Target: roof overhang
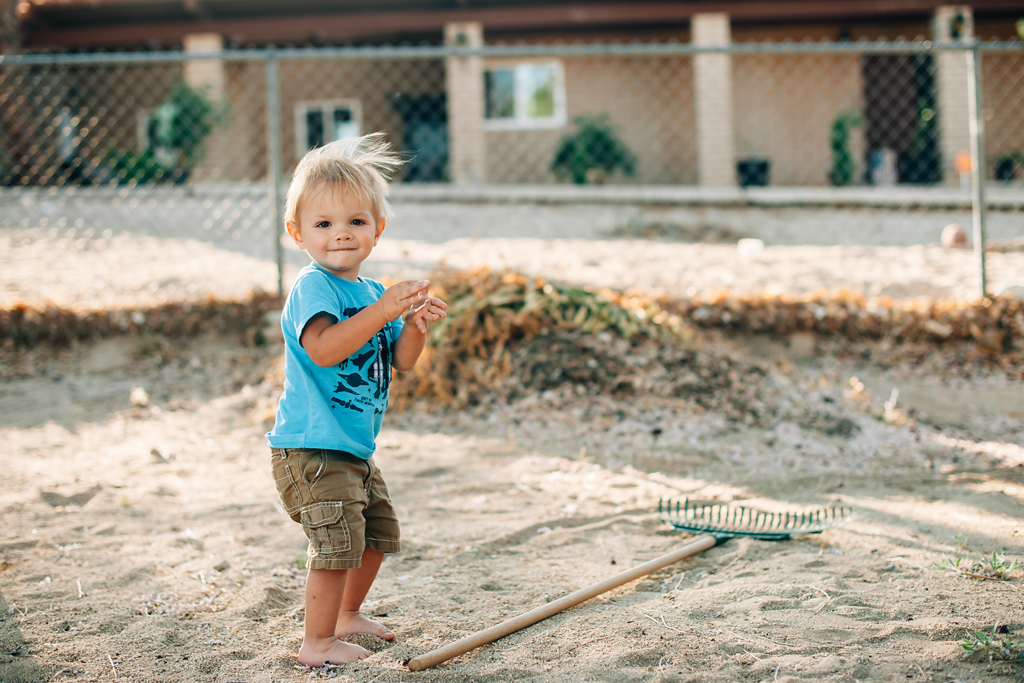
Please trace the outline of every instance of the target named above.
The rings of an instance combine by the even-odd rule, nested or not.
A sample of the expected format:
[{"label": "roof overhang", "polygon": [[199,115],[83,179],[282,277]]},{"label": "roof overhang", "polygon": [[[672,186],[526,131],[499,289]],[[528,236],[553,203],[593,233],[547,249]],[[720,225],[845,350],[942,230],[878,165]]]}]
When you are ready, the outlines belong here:
[{"label": "roof overhang", "polygon": [[[687,24],[692,15],[702,12],[727,12],[735,23],[881,20],[929,16],[943,0],[759,0],[668,2],[597,2],[555,5],[535,1],[513,2],[498,0],[402,0],[336,3],[337,11],[325,12],[323,0],[292,0],[287,13],[281,13],[280,3],[263,0],[34,0],[23,18],[23,44],[27,47],[119,47],[146,44],[171,45],[180,43],[186,34],[214,32],[240,43],[304,43],[310,40],[388,40],[398,36],[439,37],[445,23],[463,21],[480,22],[486,31],[500,32],[672,26]],[[1024,12],[1024,3],[1019,0],[977,0],[971,3],[976,12]]]}]

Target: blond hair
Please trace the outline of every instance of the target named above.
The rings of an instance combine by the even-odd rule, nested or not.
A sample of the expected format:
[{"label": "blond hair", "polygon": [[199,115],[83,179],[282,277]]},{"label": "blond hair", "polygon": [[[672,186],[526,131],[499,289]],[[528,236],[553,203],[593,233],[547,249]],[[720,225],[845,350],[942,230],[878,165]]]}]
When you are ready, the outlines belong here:
[{"label": "blond hair", "polygon": [[323,186],[342,187],[354,193],[369,204],[374,217],[378,222],[393,215],[387,198],[391,179],[394,173],[404,161],[400,155],[393,150],[381,131],[356,138],[347,138],[334,141],[306,153],[295,168],[287,195],[284,219],[286,223],[297,223],[299,207],[314,190]]}]

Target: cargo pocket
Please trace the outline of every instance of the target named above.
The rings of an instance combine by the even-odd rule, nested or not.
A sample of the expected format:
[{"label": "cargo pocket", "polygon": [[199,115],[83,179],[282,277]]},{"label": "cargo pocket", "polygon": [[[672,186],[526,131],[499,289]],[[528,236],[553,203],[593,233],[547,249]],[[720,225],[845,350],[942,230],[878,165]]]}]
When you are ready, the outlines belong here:
[{"label": "cargo pocket", "polygon": [[285,511],[294,522],[301,522],[299,513],[301,505],[300,495],[291,469],[286,450],[272,452],[272,475]]},{"label": "cargo pocket", "polygon": [[309,553],[311,557],[328,557],[351,550],[352,546],[350,530],[344,515],[343,501],[332,501],[330,502],[318,502],[301,509],[301,523],[310,543]]}]

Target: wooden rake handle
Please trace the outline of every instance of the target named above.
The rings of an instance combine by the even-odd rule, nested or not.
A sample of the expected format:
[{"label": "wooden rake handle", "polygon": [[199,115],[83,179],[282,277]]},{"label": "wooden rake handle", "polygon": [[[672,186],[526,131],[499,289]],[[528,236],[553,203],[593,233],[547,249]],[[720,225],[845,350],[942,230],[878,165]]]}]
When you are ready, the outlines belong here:
[{"label": "wooden rake handle", "polygon": [[603,593],[715,546],[718,541],[714,535],[701,535],[676,550],[534,609],[409,660],[407,666],[412,671],[420,671],[434,666],[522,629]]}]

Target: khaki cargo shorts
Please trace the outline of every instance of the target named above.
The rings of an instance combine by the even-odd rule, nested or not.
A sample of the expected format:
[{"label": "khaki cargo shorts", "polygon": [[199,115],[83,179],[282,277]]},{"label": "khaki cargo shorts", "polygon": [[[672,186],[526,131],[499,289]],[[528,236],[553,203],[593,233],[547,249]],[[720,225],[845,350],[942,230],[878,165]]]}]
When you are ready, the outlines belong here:
[{"label": "khaki cargo shorts", "polygon": [[387,553],[400,552],[399,524],[380,471],[371,459],[365,460],[341,451],[318,449],[276,449],[272,450],[272,471],[284,508],[293,521],[300,522],[309,541],[307,567],[315,569],[347,569],[360,567],[364,549],[368,548]]}]

